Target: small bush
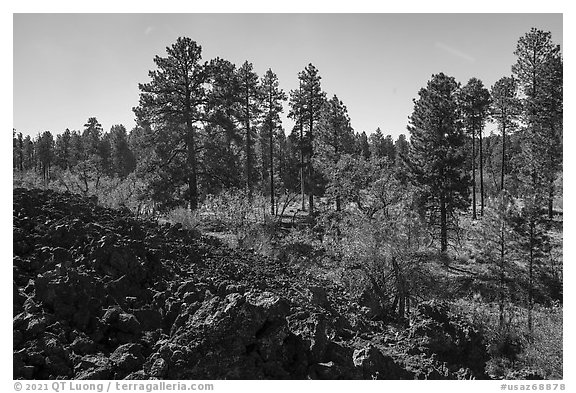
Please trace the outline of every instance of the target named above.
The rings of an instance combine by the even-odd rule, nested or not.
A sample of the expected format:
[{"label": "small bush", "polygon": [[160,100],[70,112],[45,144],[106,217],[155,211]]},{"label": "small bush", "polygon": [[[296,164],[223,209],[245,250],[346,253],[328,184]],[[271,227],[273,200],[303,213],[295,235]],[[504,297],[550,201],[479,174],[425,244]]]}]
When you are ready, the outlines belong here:
[{"label": "small bush", "polygon": [[184,229],[195,230],[200,225],[200,221],[197,212],[193,212],[186,208],[182,207],[179,207],[172,210],[163,217],[168,221],[175,224],[181,224]]},{"label": "small bush", "polygon": [[282,260],[292,265],[305,264],[311,264],[317,262],[319,258],[323,253],[323,248],[320,242],[310,228],[306,228],[298,229],[294,228],[280,239],[277,245],[277,257]]},{"label": "small bush", "polygon": [[13,188],[25,188],[29,189],[36,188],[43,188],[47,185],[43,181],[41,175],[31,170],[26,172],[14,171],[13,174]]},{"label": "small bush", "polygon": [[[19,172],[14,172],[13,179],[13,187],[34,188],[46,188],[62,192],[66,191],[81,194],[87,197],[96,196],[99,204],[106,207],[118,209],[121,208],[126,208],[135,214],[141,215],[144,206],[152,207],[154,203],[141,199],[144,194],[145,185],[142,180],[138,179],[134,172],[125,178],[111,177],[103,175],[99,177],[85,178],[75,171],[65,170],[54,168],[51,172],[48,183],[43,182],[41,176],[33,171]],[[149,208],[144,210],[153,210]]]},{"label": "small bush", "polygon": [[249,223],[260,223],[264,222],[266,215],[266,205],[263,197],[259,195],[253,195],[251,198],[245,190],[234,189],[224,191],[216,195],[208,195],[198,209],[198,213],[204,226],[215,231],[222,231],[224,230],[236,232],[247,227]]}]

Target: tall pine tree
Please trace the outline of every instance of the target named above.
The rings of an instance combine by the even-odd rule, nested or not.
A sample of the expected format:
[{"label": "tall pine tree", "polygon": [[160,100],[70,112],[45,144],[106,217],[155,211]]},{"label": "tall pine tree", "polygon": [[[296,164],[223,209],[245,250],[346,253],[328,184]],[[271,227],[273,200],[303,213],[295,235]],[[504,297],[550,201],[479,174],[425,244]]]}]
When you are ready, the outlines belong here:
[{"label": "tall pine tree", "polygon": [[262,95],[257,74],[253,70],[253,65],[247,61],[238,69],[240,118],[242,122],[244,130],[244,137],[245,183],[249,195],[252,195],[254,185],[257,179],[256,158],[255,154],[256,132],[261,113],[261,107]]},{"label": "tall pine tree", "polygon": [[[300,139],[301,147],[302,165],[304,165],[304,157],[307,157],[306,168],[307,188],[309,200],[309,213],[311,217],[314,212],[314,192],[315,190],[313,160],[314,154],[313,143],[315,130],[320,119],[322,106],[324,105],[326,93],[322,90],[320,82],[321,78],[316,68],[313,64],[309,64],[298,76],[300,83],[300,89],[291,91],[291,98],[290,103],[291,109],[289,116],[296,120],[300,128],[301,135]],[[304,168],[302,170],[304,174]]]},{"label": "tall pine tree", "polygon": [[475,143],[476,135],[478,135],[479,143],[480,191],[481,206],[480,215],[484,216],[484,201],[483,150],[482,133],[487,119],[490,102],[490,93],[484,86],[481,80],[472,77],[465,86],[463,86],[460,92],[460,102],[464,126],[471,136],[472,146],[472,203],[473,219],[477,219],[476,210],[476,158]]},{"label": "tall pine tree", "polygon": [[36,156],[39,162],[40,167],[44,184],[48,183],[50,175],[50,171],[51,165],[54,160],[54,140],[52,135],[50,131],[46,131],[41,134],[38,138],[36,145]]},{"label": "tall pine tree", "polygon": [[506,145],[507,131],[509,135],[514,131],[517,125],[516,122],[521,112],[521,108],[520,101],[517,97],[517,84],[513,77],[503,77],[494,84],[491,89],[491,104],[490,113],[491,117],[497,124],[502,134],[502,148],[501,165],[500,188],[501,191],[505,189],[505,177],[507,164]]},{"label": "tall pine tree", "polygon": [[440,250],[445,253],[448,247],[450,220],[458,209],[466,209],[469,198],[469,178],[465,170],[465,136],[459,121],[459,112],[457,98],[459,85],[454,78],[441,73],[432,76],[426,87],[419,90],[419,98],[414,100],[414,110],[410,117],[410,124],[408,128],[411,134],[411,141],[408,160],[412,180],[419,190],[421,206],[426,213],[431,226],[438,229],[440,234]]},{"label": "tall pine tree", "polygon": [[[335,94],[326,104],[323,109],[323,113],[315,142],[315,149],[319,166],[325,174],[327,178],[331,178],[337,164],[344,154],[352,154],[354,150],[354,134],[347,111],[346,106],[338,98]],[[335,199],[337,212],[341,210],[341,200],[337,195]]]},{"label": "tall pine tree", "polygon": [[542,144],[536,148],[540,149],[538,154],[545,157],[545,163],[541,169],[546,179],[547,187],[548,216],[552,218],[552,205],[554,194],[554,180],[561,166],[562,158],[562,92],[562,63],[560,46],[553,43],[551,33],[533,28],[518,40],[516,51],[517,61],[512,67],[512,71],[519,83],[525,96],[524,101],[524,121],[530,129],[529,133],[534,136],[541,133]]},{"label": "tall pine tree", "polygon": [[55,153],[56,163],[63,169],[69,169],[71,165],[71,133],[69,129],[67,129],[61,134],[57,135],[55,146]]},{"label": "tall pine tree", "polygon": [[123,125],[115,125],[110,128],[109,137],[111,148],[111,172],[121,178],[124,178],[135,169],[136,163],[134,156],[128,144],[128,137],[126,129]]},{"label": "tall pine tree", "polygon": [[266,174],[268,174],[269,178],[271,214],[275,214],[275,198],[274,175],[274,159],[275,133],[279,131],[281,126],[280,115],[283,111],[282,102],[288,98],[280,86],[276,75],[270,68],[262,78],[261,82],[263,97],[263,104],[264,120],[261,135],[261,143],[263,147],[262,157],[267,157],[267,166],[263,162],[263,182]]},{"label": "tall pine tree", "polygon": [[186,196],[191,210],[195,210],[199,202],[197,161],[198,133],[199,122],[205,119],[204,108],[206,101],[205,83],[207,79],[206,74],[206,65],[201,63],[201,47],[194,41],[186,37],[181,37],[171,46],[166,48],[167,57],[155,56],[154,61],[158,69],[149,72],[150,82],[139,84],[140,94],[139,106],[134,109],[139,125],[148,127],[151,132],[151,141],[163,142],[156,147],[164,150],[158,155],[160,159],[159,165],[168,166],[177,156],[183,166],[178,166],[179,173],[173,172],[164,177],[165,185],[174,188],[179,186],[182,181],[188,188]]}]

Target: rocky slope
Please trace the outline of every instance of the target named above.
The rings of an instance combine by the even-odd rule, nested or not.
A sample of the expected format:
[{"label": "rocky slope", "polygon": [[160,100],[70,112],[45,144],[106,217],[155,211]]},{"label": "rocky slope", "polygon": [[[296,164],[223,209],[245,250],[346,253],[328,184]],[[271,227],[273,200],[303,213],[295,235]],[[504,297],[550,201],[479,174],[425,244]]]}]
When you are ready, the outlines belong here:
[{"label": "rocky slope", "polygon": [[137,220],[128,212],[107,209],[77,195],[46,190],[15,189],[13,211],[13,332],[14,378],[35,379],[67,378],[82,379],[307,379],[362,379],[485,378],[484,367],[488,357],[480,333],[440,304],[422,303],[413,314],[408,327],[376,320],[359,299],[353,299],[333,283],[292,274],[289,265],[249,253],[229,249],[215,240],[173,225]]}]

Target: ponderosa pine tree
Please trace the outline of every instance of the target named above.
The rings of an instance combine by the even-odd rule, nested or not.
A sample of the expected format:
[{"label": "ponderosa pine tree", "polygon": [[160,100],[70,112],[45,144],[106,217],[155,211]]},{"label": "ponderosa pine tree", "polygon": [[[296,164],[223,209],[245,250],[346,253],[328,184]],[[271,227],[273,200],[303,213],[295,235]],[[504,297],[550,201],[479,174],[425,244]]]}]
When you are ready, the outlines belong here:
[{"label": "ponderosa pine tree", "polygon": [[281,195],[285,194],[290,190],[296,189],[293,185],[297,183],[297,159],[295,164],[292,161],[292,148],[284,130],[284,127],[280,127],[276,132],[276,146],[275,150],[276,164],[276,168],[275,173],[278,174],[277,179],[279,180],[274,182],[274,188],[278,190],[277,194]]},{"label": "ponderosa pine tree", "polygon": [[[354,150],[354,133],[350,121],[346,107],[335,94],[326,104],[323,108],[321,120],[319,125],[314,148],[316,152],[318,165],[323,171],[328,179],[330,179],[336,165],[344,154],[353,154]],[[335,199],[336,211],[341,211],[341,198],[337,195]]]},{"label": "ponderosa pine tree", "polygon": [[540,103],[542,110],[541,120],[548,137],[546,141],[547,165],[546,176],[548,196],[547,200],[548,204],[548,218],[552,220],[553,214],[553,202],[556,192],[555,187],[555,183],[558,173],[562,171],[563,150],[563,62],[561,56],[552,56],[546,65],[547,73],[547,77],[544,82],[543,91],[543,97]]},{"label": "ponderosa pine tree", "polygon": [[240,117],[244,130],[244,140],[245,182],[249,197],[252,195],[254,185],[257,179],[256,160],[255,152],[256,132],[261,113],[262,92],[260,88],[258,75],[254,72],[252,63],[246,61],[238,70],[239,91],[238,92],[239,99]]},{"label": "ponderosa pine tree", "polygon": [[408,183],[408,177],[406,165],[406,161],[408,157],[409,151],[409,143],[406,138],[405,134],[400,134],[394,144],[395,150],[395,173],[397,178],[403,186]]},{"label": "ponderosa pine tree", "polygon": [[484,216],[484,202],[483,149],[482,134],[486,121],[488,117],[490,101],[490,93],[484,86],[481,80],[475,78],[471,78],[466,85],[461,88],[460,93],[460,102],[464,126],[471,136],[472,146],[472,152],[471,156],[472,166],[472,215],[473,219],[477,219],[476,208],[476,161],[475,140],[477,134],[479,140],[480,194],[481,205],[480,215]]},{"label": "ponderosa pine tree", "polygon": [[524,121],[531,130],[529,134],[541,133],[543,144],[537,148],[541,149],[539,154],[546,158],[545,165],[541,168],[544,172],[547,181],[548,207],[548,216],[552,218],[552,205],[554,194],[554,181],[562,161],[562,86],[562,63],[560,46],[553,43],[551,33],[534,28],[519,39],[516,50],[517,62],[512,66],[512,71],[519,83],[524,95]]},{"label": "ponderosa pine tree", "polygon": [[20,132],[16,134],[16,130],[13,128],[13,168],[21,172],[23,171],[24,165],[23,166],[24,158],[24,141],[22,133]]},{"label": "ponderosa pine tree", "polygon": [[51,164],[54,160],[54,140],[52,135],[50,131],[44,131],[41,136],[38,137],[36,144],[36,156],[38,160],[42,174],[42,178],[45,184],[49,182]]},{"label": "ponderosa pine tree", "polygon": [[376,157],[384,157],[384,145],[383,147],[384,139],[384,135],[379,127],[369,136],[369,147],[371,156]]},{"label": "ponderosa pine tree", "polygon": [[533,326],[534,285],[535,271],[542,257],[541,246],[543,237],[541,208],[546,198],[547,179],[544,168],[547,163],[547,157],[542,154],[542,147],[546,142],[546,134],[532,125],[521,131],[521,154],[514,159],[515,169],[520,180],[520,192],[522,196],[523,208],[516,226],[518,232],[523,239],[523,247],[527,254],[526,259],[528,263],[528,330],[532,334]]},{"label": "ponderosa pine tree", "polygon": [[82,134],[84,149],[87,156],[94,155],[98,155],[100,151],[100,144],[103,130],[102,126],[98,121],[96,117],[90,117],[87,122],[84,126],[84,130]]},{"label": "ponderosa pine tree", "polygon": [[23,149],[22,147],[23,155],[23,169],[28,170],[35,169],[36,165],[35,151],[34,144],[29,134],[23,139]]},{"label": "ponderosa pine tree", "polygon": [[58,134],[56,138],[55,145],[55,159],[57,164],[63,169],[70,169],[71,163],[71,131],[67,128],[62,134]]},{"label": "ponderosa pine tree", "polygon": [[[310,63],[298,76],[300,83],[300,88],[290,92],[290,109],[289,116],[296,120],[302,134],[300,138],[302,162],[306,156],[308,160],[306,164],[307,174],[307,181],[309,201],[309,214],[312,216],[314,212],[314,206],[313,199],[315,186],[313,183],[314,176],[313,159],[314,155],[313,144],[314,136],[316,127],[320,119],[321,109],[326,99],[326,94],[322,89],[320,84],[321,78],[315,66]],[[300,164],[304,165],[304,161]]]},{"label": "ponderosa pine tree", "polygon": [[281,155],[282,181],[286,189],[301,194],[302,198],[301,203],[303,212],[305,207],[305,202],[302,184],[302,171],[300,141],[298,129],[300,128],[298,124],[295,124],[290,134],[279,140],[279,146],[282,153]]},{"label": "ponderosa pine tree", "polygon": [[[263,163],[263,182],[267,173],[269,177],[270,194],[271,214],[274,215],[275,211],[274,163],[274,157],[275,133],[280,130],[281,126],[280,114],[283,110],[282,102],[287,99],[285,92],[279,86],[279,82],[275,73],[270,68],[262,78],[260,84],[262,88],[263,99],[262,104],[264,119],[262,126],[261,139]],[[267,160],[268,165],[264,164]]]},{"label": "ponderosa pine tree", "polygon": [[70,135],[70,160],[69,167],[71,168],[76,166],[77,164],[85,159],[85,150],[84,146],[83,139],[79,131],[73,130]]},{"label": "ponderosa pine tree", "polygon": [[102,126],[95,117],[90,117],[85,125],[82,135],[83,156],[81,157],[80,161],[91,161],[87,166],[91,167],[101,175],[110,174],[110,143],[108,139],[107,134],[103,135],[103,130]]},{"label": "ponderosa pine tree", "polygon": [[506,133],[510,133],[514,131],[517,125],[516,122],[521,112],[521,103],[517,96],[517,84],[513,77],[503,77],[494,84],[491,89],[491,103],[490,114],[492,119],[497,123],[502,135],[501,177],[500,182],[500,190],[505,190],[505,177],[507,164],[506,155]]},{"label": "ponderosa pine tree", "polygon": [[515,168],[521,183],[520,188],[524,206],[519,222],[518,229],[525,240],[524,248],[527,252],[528,270],[528,329],[531,334],[533,330],[533,311],[536,270],[542,257],[542,247],[545,237],[542,225],[541,205],[548,204],[548,217],[552,218],[553,208],[552,204],[554,193],[554,179],[561,165],[562,145],[561,141],[562,125],[562,64],[560,47],[552,42],[550,33],[534,28],[519,39],[515,53],[518,58],[512,69],[524,94],[523,103],[523,121],[526,126],[520,133],[521,153],[515,160]]},{"label": "ponderosa pine tree", "polygon": [[18,167],[18,149],[19,151],[18,141],[16,135],[16,130],[17,129],[13,128],[13,152],[12,150],[13,156],[13,170],[16,170]]},{"label": "ponderosa pine tree", "polygon": [[157,56],[153,59],[158,69],[149,72],[150,82],[139,84],[140,94],[139,105],[133,109],[139,124],[146,124],[150,129],[153,141],[164,141],[161,146],[165,151],[159,157],[161,161],[158,165],[167,165],[178,156],[183,165],[174,176],[166,177],[167,185],[173,188],[181,184],[169,184],[183,182],[188,186],[187,199],[191,210],[196,210],[199,197],[198,191],[197,154],[198,142],[197,137],[198,123],[205,119],[204,108],[206,101],[206,94],[204,84],[207,80],[205,64],[201,64],[201,47],[194,41],[186,37],[181,37],[171,46],[166,48],[167,56],[163,57]]},{"label": "ponderosa pine tree", "polygon": [[202,139],[202,149],[198,151],[198,170],[201,175],[200,184],[203,193],[216,195],[226,189],[234,188],[239,189],[246,186],[244,179],[245,168],[242,166],[241,153],[243,149],[242,140],[235,140],[234,143],[228,144],[227,139],[227,134],[219,125],[207,122],[203,128],[201,133]]},{"label": "ponderosa pine tree", "polygon": [[301,202],[301,210],[305,211],[305,163],[305,154],[306,144],[304,130],[304,117],[302,85],[302,81],[300,78],[298,90],[294,90],[290,91],[290,99],[289,103],[290,109],[288,117],[293,119],[295,123],[294,127],[289,137],[291,147],[297,147],[299,154],[299,163],[298,168],[300,184]]},{"label": "ponderosa pine tree", "polygon": [[469,178],[465,171],[465,136],[459,121],[459,113],[457,97],[459,85],[453,77],[441,73],[433,75],[427,86],[419,91],[419,98],[414,100],[414,108],[408,128],[411,134],[411,140],[408,161],[412,182],[418,187],[421,206],[426,213],[431,226],[440,230],[440,252],[447,252],[450,225],[449,221],[457,210],[466,208],[469,202]]},{"label": "ponderosa pine tree", "polygon": [[396,158],[396,162],[400,161],[403,157],[406,158],[409,152],[409,143],[406,138],[405,134],[400,134],[394,144],[395,148]]},{"label": "ponderosa pine tree", "polygon": [[135,169],[136,163],[134,156],[128,144],[128,137],[126,129],[123,125],[115,125],[110,128],[109,136],[111,151],[111,172],[121,178],[125,178],[129,174]]},{"label": "ponderosa pine tree", "polygon": [[370,152],[370,157],[379,158],[387,158],[390,165],[394,165],[396,158],[396,149],[392,135],[386,135],[385,137],[379,127],[375,132],[371,134],[369,138]]},{"label": "ponderosa pine tree", "polygon": [[517,274],[514,270],[515,263],[512,262],[517,259],[517,246],[519,238],[515,228],[519,212],[516,199],[504,189],[500,194],[498,199],[491,200],[487,208],[486,215],[483,219],[482,225],[473,226],[471,236],[479,252],[478,259],[490,269],[492,276],[496,278],[497,285],[496,292],[499,308],[499,328],[505,328],[505,314],[506,304],[510,303],[508,287],[513,277]]},{"label": "ponderosa pine tree", "polygon": [[365,131],[363,131],[363,132],[355,134],[355,145],[356,154],[360,155],[366,160],[368,160],[371,156],[370,146],[369,144],[367,135]]},{"label": "ponderosa pine tree", "polygon": [[383,146],[384,156],[387,158],[391,165],[395,164],[396,154],[396,150],[392,136],[389,134],[384,138],[383,142]]},{"label": "ponderosa pine tree", "polygon": [[[225,59],[217,58],[210,61],[208,65],[208,84],[206,112],[207,123],[203,135],[203,148],[201,161],[206,178],[204,183],[211,183],[207,191],[215,192],[217,188],[222,186],[239,188],[246,185],[243,174],[247,173],[242,164],[241,152],[245,150],[242,112],[243,100],[241,96],[239,73],[234,64]],[[217,182],[221,186],[216,186]]]},{"label": "ponderosa pine tree", "polygon": [[100,158],[100,163],[102,171],[105,175],[111,176],[114,174],[112,170],[112,149],[110,137],[110,133],[105,133],[102,138],[99,145],[98,157]]}]

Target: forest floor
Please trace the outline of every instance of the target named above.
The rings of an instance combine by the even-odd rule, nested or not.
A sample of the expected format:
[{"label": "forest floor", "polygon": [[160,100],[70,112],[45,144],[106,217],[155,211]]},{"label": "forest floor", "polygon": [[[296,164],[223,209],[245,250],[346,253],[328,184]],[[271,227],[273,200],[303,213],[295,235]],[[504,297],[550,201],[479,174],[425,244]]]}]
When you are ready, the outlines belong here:
[{"label": "forest floor", "polygon": [[[468,315],[458,313],[445,301],[423,301],[414,307],[407,322],[377,315],[375,293],[365,292],[358,297],[337,280],[331,267],[320,260],[308,265],[227,246],[221,241],[175,224],[136,219],[130,212],[105,208],[77,195],[46,190],[14,189],[13,222],[14,244],[13,269],[13,324],[14,378],[35,379],[71,378],[78,379],[369,379],[484,379],[494,377],[538,378],[545,376],[532,368],[505,375],[490,372],[491,353],[485,333]],[[469,266],[455,264],[440,270],[448,283],[469,280]],[[471,283],[464,282],[454,288],[455,292],[467,290]]]}]

